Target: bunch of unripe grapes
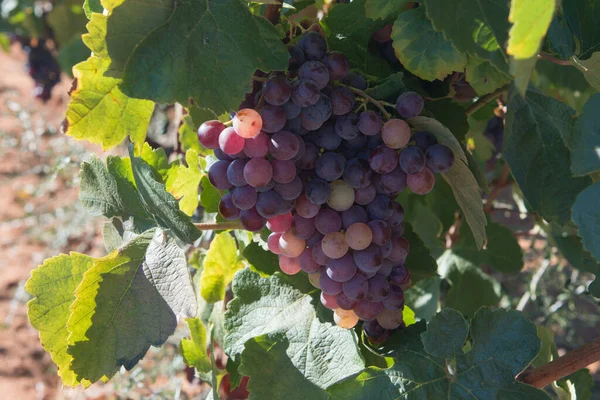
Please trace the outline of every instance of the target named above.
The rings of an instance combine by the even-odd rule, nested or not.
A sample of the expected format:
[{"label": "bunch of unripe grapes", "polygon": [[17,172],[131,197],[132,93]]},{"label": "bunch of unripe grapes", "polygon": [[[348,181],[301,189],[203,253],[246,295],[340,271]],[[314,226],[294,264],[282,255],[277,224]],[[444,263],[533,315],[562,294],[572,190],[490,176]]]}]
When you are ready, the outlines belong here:
[{"label": "bunch of unripe grapes", "polygon": [[[326,40],[318,32],[307,32],[294,44],[288,45],[291,58],[288,72],[273,72],[262,82],[254,97],[254,108],[243,108],[238,111],[229,127],[218,121],[206,121],[198,130],[199,141],[206,147],[213,149],[218,160],[209,167],[209,180],[217,189],[228,190],[219,203],[219,212],[225,220],[239,219],[247,231],[260,231],[266,226],[271,232],[267,242],[269,250],[278,255],[280,270],[289,275],[304,271],[313,285],[321,290],[321,303],[333,310],[336,325],[351,329],[361,320],[365,321],[363,328],[372,341],[383,342],[391,330],[403,327],[404,291],[410,283],[410,273],[405,264],[410,244],[404,237],[404,210],[394,199],[406,187],[418,194],[426,194],[434,187],[434,172],[447,172],[453,165],[454,155],[448,147],[437,143],[436,137],[426,131],[412,134],[408,123],[397,117],[384,122],[380,114],[371,110],[356,111],[358,104],[355,92],[361,93],[368,86],[363,76],[350,71],[348,59],[341,53],[327,50]],[[405,92],[397,99],[396,110],[402,118],[414,117],[423,111],[424,100],[415,92]]]}]

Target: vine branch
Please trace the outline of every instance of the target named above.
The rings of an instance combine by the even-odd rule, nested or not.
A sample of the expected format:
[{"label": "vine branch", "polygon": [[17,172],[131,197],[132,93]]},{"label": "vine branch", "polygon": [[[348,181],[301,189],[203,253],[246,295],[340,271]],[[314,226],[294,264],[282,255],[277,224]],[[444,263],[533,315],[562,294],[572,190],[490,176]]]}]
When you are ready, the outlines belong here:
[{"label": "vine branch", "polygon": [[472,104],[465,110],[465,113],[468,117],[486,105],[492,100],[498,97],[504,93],[508,91],[509,86],[508,84],[499,88],[493,92],[485,95],[479,98],[476,102]]},{"label": "vine branch", "polygon": [[223,230],[240,229],[244,229],[243,225],[242,225],[241,221],[227,221],[225,222],[212,222],[198,223],[194,224],[198,229],[203,231],[208,230]]},{"label": "vine branch", "polygon": [[391,119],[392,115],[388,112],[385,109],[382,103],[370,96],[365,92],[359,89],[352,87],[353,86],[343,85],[345,86],[355,93],[362,97],[374,105],[381,111],[387,120]]},{"label": "vine branch", "polygon": [[591,364],[600,360],[600,337],[592,342],[584,345],[575,350],[564,355],[543,366],[522,373],[516,378],[520,381],[538,388],[542,388],[551,383]]},{"label": "vine branch", "polygon": [[510,171],[509,170],[508,164],[505,164],[502,171],[501,175],[496,184],[486,199],[486,203],[484,207],[484,213],[490,213],[493,209],[493,201],[499,194],[502,189],[507,185],[508,177]]},{"label": "vine branch", "polygon": [[272,24],[275,25],[279,23],[280,15],[282,7],[282,0],[278,0],[278,4],[268,4],[266,7],[265,13],[264,17]]},{"label": "vine branch", "polygon": [[558,65],[565,66],[570,66],[572,65],[570,61],[571,60],[562,60],[555,57],[549,54],[543,53],[539,53],[537,57],[541,59],[544,59],[554,63]]}]

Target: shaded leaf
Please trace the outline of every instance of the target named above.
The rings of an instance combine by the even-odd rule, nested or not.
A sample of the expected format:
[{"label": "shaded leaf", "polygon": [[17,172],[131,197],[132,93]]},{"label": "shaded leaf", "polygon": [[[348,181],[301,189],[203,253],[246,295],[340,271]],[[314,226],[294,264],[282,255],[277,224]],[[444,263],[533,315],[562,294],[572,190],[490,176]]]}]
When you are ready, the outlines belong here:
[{"label": "shaded leaf", "polygon": [[271,275],[278,271],[279,271],[278,256],[269,251],[264,249],[256,242],[251,243],[245,247],[242,254],[251,265],[254,268],[261,273],[268,275]]},{"label": "shaded leaf", "polygon": [[411,277],[413,283],[417,282],[422,279],[437,276],[437,264],[431,255],[430,252],[419,237],[414,233],[411,225],[406,222],[403,237],[409,241],[410,245],[410,250],[405,263],[410,271]]},{"label": "shaded leaf", "polygon": [[396,15],[401,12],[410,8],[411,4],[411,0],[365,0],[365,12],[367,17],[374,20],[381,19],[386,20],[391,15]]},{"label": "shaded leaf", "polygon": [[440,289],[441,279],[438,277],[432,277],[420,281],[412,285],[405,293],[405,299],[406,303],[415,313],[416,318],[428,320],[436,314],[438,310],[440,297]]},{"label": "shaded leaf", "polygon": [[466,66],[466,80],[480,97],[481,96],[494,91],[509,82],[512,78],[508,74],[493,66],[490,62],[475,56],[469,54],[468,58],[468,62]]},{"label": "shaded leaf", "polygon": [[575,176],[585,175],[600,170],[600,115],[597,110],[600,110],[600,94],[596,93],[589,99],[584,107],[583,112],[575,124],[570,141],[571,156],[571,168]]},{"label": "shaded leaf", "polygon": [[583,247],[593,255],[598,260],[600,260],[600,232],[598,228],[600,225],[600,211],[598,208],[598,199],[600,199],[600,182],[597,182],[581,192],[577,197],[573,207],[572,221],[580,228],[578,233],[582,240]]},{"label": "shaded leaf", "polygon": [[575,57],[572,59],[572,63],[579,69],[583,72],[583,74],[588,82],[598,91],[600,91],[600,51],[592,54],[588,60],[582,60]]},{"label": "shaded leaf", "polygon": [[597,28],[597,23],[600,18],[600,5],[594,0],[571,0],[562,2],[563,15],[575,37],[577,42],[577,54],[580,59],[588,59],[592,54],[600,49],[600,32]]}]

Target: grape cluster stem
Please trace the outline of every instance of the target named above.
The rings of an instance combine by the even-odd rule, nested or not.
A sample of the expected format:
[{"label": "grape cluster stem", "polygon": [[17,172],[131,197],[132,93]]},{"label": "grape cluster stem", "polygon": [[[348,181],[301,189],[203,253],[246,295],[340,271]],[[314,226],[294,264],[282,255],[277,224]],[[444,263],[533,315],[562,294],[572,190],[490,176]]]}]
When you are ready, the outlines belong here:
[{"label": "grape cluster stem", "polygon": [[508,84],[499,88],[493,92],[479,98],[476,102],[471,105],[465,110],[465,115],[469,116],[473,114],[480,109],[491,102],[494,99],[500,96],[508,91],[509,86]]},{"label": "grape cluster stem", "polygon": [[243,225],[242,225],[241,221],[237,220],[235,221],[211,222],[198,223],[194,224],[198,229],[202,231],[211,230],[216,231],[223,230],[244,229]]},{"label": "grape cluster stem", "polygon": [[368,101],[374,105],[380,110],[387,120],[391,119],[392,115],[388,112],[386,110],[381,102],[368,95],[367,93],[359,89],[346,85],[344,85],[352,91]]}]

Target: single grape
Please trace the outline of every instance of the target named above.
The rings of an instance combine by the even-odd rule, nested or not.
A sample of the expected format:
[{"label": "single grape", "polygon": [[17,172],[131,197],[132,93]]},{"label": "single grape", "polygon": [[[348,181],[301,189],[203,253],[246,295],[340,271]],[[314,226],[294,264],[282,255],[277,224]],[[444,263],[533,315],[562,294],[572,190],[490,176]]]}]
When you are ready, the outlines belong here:
[{"label": "single grape", "polygon": [[293,89],[291,99],[293,103],[300,107],[308,107],[318,102],[320,97],[320,92],[317,84],[310,80],[299,79],[299,80],[294,81],[292,85]]},{"label": "single grape", "polygon": [[386,221],[392,229],[393,229],[403,224],[404,218],[404,210],[400,204],[396,203],[394,203],[394,212],[390,218]]},{"label": "single grape", "polygon": [[[300,115],[302,108],[297,106],[294,103],[294,107],[297,107],[298,111],[298,115],[294,118],[290,119],[288,119],[285,126],[284,125],[284,130],[291,132],[297,135],[303,135],[307,133],[308,131],[304,128],[302,126],[302,121]],[[284,106],[281,107],[285,107],[285,104]]]},{"label": "single grape", "polygon": [[342,286],[343,292],[345,296],[352,300],[359,300],[365,297],[368,292],[368,281],[366,277],[360,273],[356,273],[351,279],[343,283]]},{"label": "single grape", "polygon": [[287,47],[290,56],[288,64],[288,70],[295,70],[299,68],[305,61],[305,56],[303,50],[298,45],[292,44],[288,44]]},{"label": "single grape", "polygon": [[349,61],[346,56],[342,53],[337,51],[331,51],[326,57],[324,62],[329,70],[329,75],[331,80],[341,80],[345,78],[348,74],[350,70],[350,65]]},{"label": "single grape", "polygon": [[292,159],[293,162],[295,163],[302,158],[306,150],[306,144],[304,140],[301,137],[297,136],[299,145],[298,150],[296,154]]},{"label": "single grape", "polygon": [[293,275],[297,273],[301,270],[297,259],[295,258],[289,257],[282,254],[283,255],[279,255],[279,264],[280,268],[285,274],[289,275]]},{"label": "single grape", "polygon": [[376,319],[374,320],[364,322],[363,327],[364,332],[368,336],[370,340],[375,338],[378,342],[382,338],[387,338],[388,331],[381,326]]},{"label": "single grape", "polygon": [[306,248],[303,252],[298,258],[299,263],[302,270],[307,273],[310,274],[314,273],[320,270],[321,266],[315,262],[312,256],[312,248]]},{"label": "single grape", "polygon": [[293,161],[289,160],[278,160],[276,159],[272,161],[273,176],[273,180],[278,183],[283,183],[283,184],[291,182],[296,176],[296,167]]},{"label": "single grape", "polygon": [[343,156],[338,153],[330,152],[325,152],[317,159],[315,167],[315,171],[316,175],[320,178],[331,182],[340,178],[344,172],[345,164],[345,160]]},{"label": "single grape", "polygon": [[272,156],[276,159],[283,160],[290,160],[294,158],[297,154],[300,146],[298,137],[290,132],[286,131],[279,131],[271,136],[269,146],[269,151]]},{"label": "single grape", "polygon": [[422,97],[416,93],[410,91],[402,94],[398,97],[396,104],[396,109],[400,115],[404,118],[411,118],[419,115],[422,111],[424,107],[424,101]]},{"label": "single grape", "polygon": [[386,220],[392,216],[394,210],[393,201],[388,196],[382,195],[377,195],[373,201],[367,205],[366,209],[369,216],[372,221],[378,219],[382,220]]},{"label": "single grape", "polygon": [[391,228],[386,221],[380,220],[373,220],[369,222],[368,221],[368,225],[371,230],[372,234],[372,241],[376,246],[381,246],[390,241],[392,232]]},{"label": "single grape", "polygon": [[268,250],[277,255],[281,254],[281,251],[279,245],[279,238],[281,237],[282,233],[278,233],[274,232],[269,235],[267,241]]},{"label": "single grape", "polygon": [[342,226],[342,218],[338,213],[333,210],[329,209],[321,209],[314,219],[314,225],[318,231],[325,235],[332,232],[336,232],[340,230]]},{"label": "single grape", "polygon": [[[385,260],[390,255],[393,249],[393,244],[392,240],[389,240],[389,241],[385,243],[379,247],[382,256]],[[393,231],[392,229],[392,238],[393,236]]]},{"label": "single grape", "polygon": [[399,149],[405,147],[409,142],[411,137],[411,133],[410,126],[404,120],[396,119],[391,119],[384,124],[382,128],[382,139],[385,144],[389,147],[395,149]]},{"label": "single grape", "polygon": [[421,131],[416,133],[411,137],[411,141],[413,141],[417,147],[418,147],[424,152],[430,147],[438,143],[436,137],[432,134],[428,132]]},{"label": "single grape", "polygon": [[233,119],[233,124],[232,126],[234,130],[240,137],[245,138],[250,138],[254,137],[259,134],[262,128],[263,124],[262,118],[258,112],[249,108],[238,111]]},{"label": "single grape", "polygon": [[384,308],[388,310],[398,310],[404,307],[404,291],[398,286],[394,285],[390,285],[390,290],[388,294],[383,301]]},{"label": "single grape", "polygon": [[279,75],[275,75],[270,78],[265,84],[262,93],[266,102],[272,105],[276,106],[280,106],[287,102],[290,98],[292,93],[292,87],[290,83],[285,76]]},{"label": "single grape", "polygon": [[273,173],[272,167],[270,162],[262,158],[253,158],[247,162],[244,168],[244,178],[249,185],[255,188],[261,187],[267,185],[271,181]]},{"label": "single grape", "polygon": [[343,178],[346,183],[353,188],[356,189],[364,188],[370,185],[373,172],[372,171],[367,161],[362,159],[355,158],[348,161],[345,166],[345,170],[343,174]]},{"label": "single grape", "polygon": [[387,258],[392,261],[400,264],[404,263],[409,252],[409,243],[406,239],[401,237],[393,236],[391,240],[392,242],[392,252]]},{"label": "single grape", "polygon": [[319,232],[315,230],[315,231],[312,236],[308,239],[307,240],[307,246],[312,247],[316,245],[317,243],[321,241],[324,236],[324,235]]},{"label": "single grape", "polygon": [[235,188],[231,193],[232,195],[232,200],[235,206],[242,210],[246,210],[250,209],[255,206],[257,199],[258,194],[255,189],[248,185]]},{"label": "single grape", "polygon": [[396,151],[386,146],[379,146],[369,154],[369,164],[371,168],[374,171],[378,173],[383,174],[391,172],[397,167],[399,161],[398,155]]},{"label": "single grape", "polygon": [[367,224],[361,223],[355,223],[350,226],[345,233],[346,241],[351,249],[356,250],[363,250],[367,248],[372,242],[372,233],[370,229]]},{"label": "single grape", "polygon": [[417,174],[425,167],[426,161],[425,155],[421,149],[415,146],[411,146],[406,148],[400,153],[399,164],[403,171],[409,174]]},{"label": "single grape", "polygon": [[229,155],[234,155],[238,153],[243,150],[244,145],[245,141],[244,138],[237,134],[233,127],[228,127],[223,130],[219,136],[219,148],[225,153]]},{"label": "single grape", "polygon": [[364,111],[360,114],[359,119],[358,127],[360,131],[364,134],[368,136],[372,136],[378,134],[381,130],[383,125],[383,121],[380,115],[373,111],[369,110],[368,111]]},{"label": "single grape", "polygon": [[232,161],[228,167],[227,172],[227,178],[230,182],[234,186],[238,187],[248,185],[244,178],[243,172],[246,162],[245,160],[237,159]]},{"label": "single grape", "polygon": [[361,150],[362,149],[366,146],[368,141],[368,137],[364,135],[359,133],[359,135],[352,139],[347,139],[347,140],[344,144],[350,148],[357,150]]},{"label": "single grape", "polygon": [[378,302],[383,300],[387,296],[390,291],[390,286],[386,278],[380,275],[375,275],[369,279],[369,291],[366,297],[369,300]]},{"label": "single grape", "polygon": [[230,193],[226,193],[220,200],[219,205],[219,212],[224,219],[229,220],[233,220],[239,218],[240,214],[240,209],[236,207],[232,200]]},{"label": "single grape", "polygon": [[273,179],[266,184],[267,185],[260,186],[255,188],[258,193],[261,193],[272,190],[274,187],[276,183]]},{"label": "single grape", "polygon": [[306,185],[305,191],[305,195],[308,201],[314,204],[320,205],[324,204],[329,200],[331,189],[328,182],[322,179],[314,178],[309,181]]},{"label": "single grape", "polygon": [[327,66],[319,61],[307,61],[302,65],[298,71],[298,78],[303,79],[311,80],[316,84],[319,89],[325,88],[329,82],[330,77],[330,73]]},{"label": "single grape", "polygon": [[252,208],[248,210],[242,210],[240,214],[240,220],[242,224],[246,230],[255,232],[259,231],[265,227],[266,223],[266,219],[261,216],[256,210],[256,208]]},{"label": "single grape", "polygon": [[287,121],[286,125],[291,121],[289,120],[293,120],[299,116],[302,109],[290,100],[285,103],[281,106],[285,113]]},{"label": "single grape", "polygon": [[325,254],[322,249],[322,241],[317,242],[312,248],[312,256],[314,261],[318,264],[322,266],[324,266],[328,263],[330,259]]},{"label": "single grape", "polygon": [[354,72],[349,72],[345,78],[344,79],[344,83],[347,85],[363,91],[367,89],[368,85],[366,79],[361,74]]},{"label": "single grape", "polygon": [[345,182],[341,180],[337,180],[330,183],[331,193],[327,204],[334,210],[342,212],[348,209],[353,205],[354,201],[354,190]]},{"label": "single grape", "polygon": [[398,310],[392,311],[393,310],[383,309],[377,317],[377,321],[383,328],[388,329],[395,329],[403,324],[403,314],[402,310]]},{"label": "single grape", "polygon": [[336,134],[334,122],[325,122],[321,128],[316,131],[315,144],[320,147],[328,151],[336,150],[340,145],[342,141],[342,138]]},{"label": "single grape", "polygon": [[379,247],[372,244],[364,250],[354,251],[353,256],[355,262],[358,268],[362,271],[369,274],[374,273],[382,266],[383,258]]},{"label": "single grape", "polygon": [[368,223],[368,216],[366,210],[362,207],[355,204],[346,210],[341,213],[342,219],[342,225],[344,229],[348,229],[352,225],[356,223]]},{"label": "single grape", "polygon": [[351,310],[345,311],[340,309],[336,309],[334,313],[334,321],[336,324],[338,326],[345,329],[350,329],[356,326],[359,320],[358,316]]},{"label": "single grape", "polygon": [[433,173],[429,168],[425,167],[422,171],[416,174],[409,174],[407,177],[407,185],[412,192],[416,194],[423,195],[429,193],[433,188],[435,184],[435,177]]},{"label": "single grape", "polygon": [[291,232],[296,236],[303,239],[308,239],[313,235],[315,231],[315,227],[314,218],[305,218],[299,215],[294,215],[291,224]]},{"label": "single grape", "polygon": [[432,172],[439,173],[443,173],[448,171],[452,168],[455,159],[454,154],[450,148],[444,145],[437,144],[429,147],[426,151],[426,158],[427,166]]},{"label": "single grape", "polygon": [[321,94],[318,101],[313,105],[303,108],[301,112],[301,126],[305,129],[312,131],[319,129],[331,116],[332,109],[330,100],[325,94]]},{"label": "single grape", "polygon": [[319,283],[322,292],[331,295],[335,295],[339,294],[342,290],[342,283],[333,280],[325,273],[321,273]]},{"label": "single grape", "polygon": [[371,37],[378,43],[385,43],[391,41],[391,36],[393,24],[389,23],[391,24],[387,24],[381,28],[372,33]]},{"label": "single grape", "polygon": [[[404,233],[405,229],[405,225],[404,223],[400,223],[399,225],[392,227],[392,233],[393,235],[402,236]],[[392,216],[387,222],[389,223],[392,219],[395,216]]]},{"label": "single grape", "polygon": [[384,310],[382,302],[376,302],[370,301],[364,298],[359,301],[354,309],[355,314],[362,320],[367,321],[373,320]]},{"label": "single grape", "polygon": [[261,115],[263,121],[263,125],[262,130],[268,133],[274,133],[280,131],[285,125],[287,121],[283,108],[275,106],[269,104],[265,104],[259,111],[260,117]]},{"label": "single grape", "polygon": [[215,149],[219,148],[218,140],[220,134],[226,127],[224,124],[217,120],[210,120],[212,121],[207,121],[201,124],[197,132],[200,143],[205,147],[211,149]]},{"label": "single grape", "polygon": [[319,271],[317,272],[308,274],[308,278],[311,284],[315,287],[319,289],[320,289],[320,281],[321,271]]},{"label": "single grape", "polygon": [[337,303],[339,308],[343,310],[351,310],[355,307],[358,302],[358,300],[351,299],[347,296],[345,295],[343,291],[337,295],[336,298]]},{"label": "single grape", "polygon": [[310,170],[315,168],[317,159],[319,158],[320,153],[318,147],[312,143],[305,143],[305,151],[303,155],[296,162],[297,167],[303,170]]},{"label": "single grape", "polygon": [[338,259],[332,259],[328,262],[325,270],[328,276],[333,280],[339,282],[345,282],[351,279],[355,275],[357,268],[352,258],[352,255],[347,252],[344,256]]},{"label": "single grape", "polygon": [[338,136],[344,139],[349,140],[356,138],[360,133],[358,129],[358,123],[359,119],[356,114],[347,114],[341,116],[336,119],[335,126],[335,130]]},{"label": "single grape", "polygon": [[283,199],[281,204],[280,205],[280,213],[286,213],[294,211],[295,203],[293,200],[289,200]]},{"label": "single grape", "polygon": [[304,34],[299,38],[298,42],[298,46],[303,50],[306,60],[321,60],[326,54],[327,48],[327,44],[325,39],[318,32],[310,31]]},{"label": "single grape", "polygon": [[359,189],[355,189],[355,202],[360,205],[366,205],[371,202],[372,202],[376,195],[376,191],[375,187],[371,184],[364,188]]},{"label": "single grape", "polygon": [[330,295],[323,292],[321,292],[320,296],[320,300],[324,307],[334,310],[338,308],[338,306],[335,295]]},{"label": "single grape", "polygon": [[378,271],[377,270],[377,275],[380,275],[384,277],[388,277],[390,274],[394,265],[392,261],[385,259],[382,264],[382,265]]},{"label": "single grape", "polygon": [[267,220],[267,228],[273,232],[283,233],[291,228],[292,217],[292,213],[284,213],[286,214],[281,214]]},{"label": "single grape", "polygon": [[227,171],[231,161],[220,160],[210,165],[208,172],[208,177],[211,184],[216,188],[220,190],[225,190],[231,188],[232,186],[231,182],[227,179]]},{"label": "single grape", "polygon": [[312,218],[316,216],[319,211],[321,207],[320,205],[314,204],[309,201],[303,193],[296,200],[296,212],[301,216],[305,218]]},{"label": "single grape", "polygon": [[329,98],[331,102],[333,115],[339,115],[339,116],[347,114],[353,110],[355,106],[356,102],[354,93],[348,88],[343,86],[334,87],[329,95]]},{"label": "single grape", "polygon": [[285,183],[275,183],[274,190],[285,200],[292,201],[296,199],[302,192],[303,186],[301,181],[299,177],[294,177],[291,182]]},{"label": "single grape", "polygon": [[273,218],[277,216],[280,211],[280,207],[282,200],[280,196],[274,190],[270,190],[258,194],[258,197],[256,203],[256,209],[260,215],[267,219]]},{"label": "single grape", "polygon": [[268,154],[269,142],[269,136],[263,132],[259,132],[255,137],[247,139],[245,141],[243,150],[246,155],[251,158],[260,158],[264,157]]},{"label": "single grape", "polygon": [[340,232],[333,232],[324,236],[321,245],[324,254],[328,257],[333,259],[337,259],[343,257],[347,253],[349,248],[346,242],[344,233]]},{"label": "single grape", "polygon": [[232,157],[224,153],[220,148],[216,148],[215,150],[214,148],[214,154],[215,156],[218,160],[231,161],[234,159]]},{"label": "single grape", "polygon": [[402,170],[400,166],[397,166],[393,171],[389,173],[383,174],[379,177],[379,186],[385,194],[394,196],[401,192],[406,188],[407,184],[407,174]]},{"label": "single grape", "polygon": [[305,249],[306,245],[305,240],[294,235],[291,231],[286,231],[288,232],[283,233],[279,241],[279,246],[282,254],[289,257],[299,257]]}]

